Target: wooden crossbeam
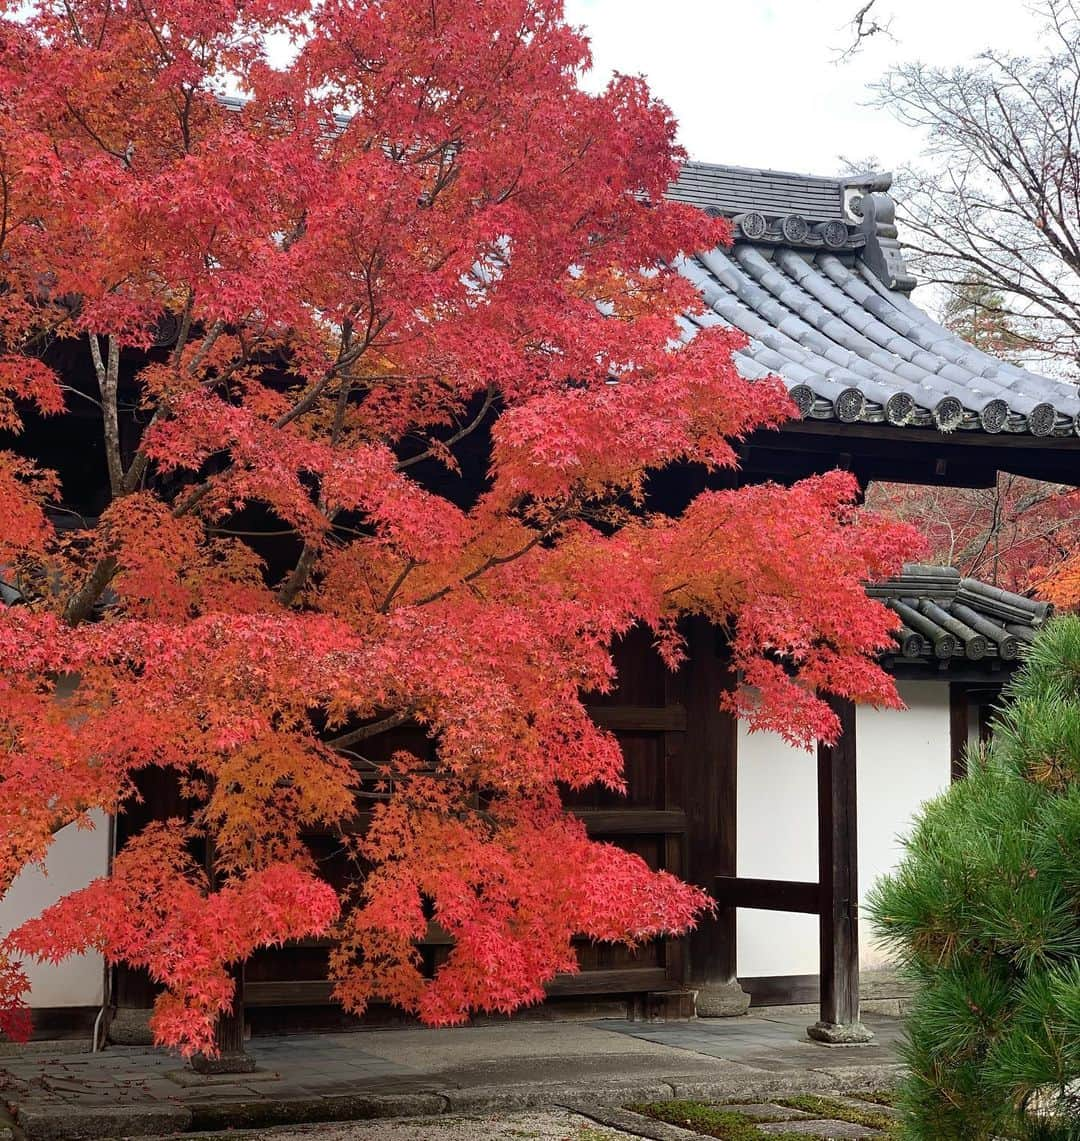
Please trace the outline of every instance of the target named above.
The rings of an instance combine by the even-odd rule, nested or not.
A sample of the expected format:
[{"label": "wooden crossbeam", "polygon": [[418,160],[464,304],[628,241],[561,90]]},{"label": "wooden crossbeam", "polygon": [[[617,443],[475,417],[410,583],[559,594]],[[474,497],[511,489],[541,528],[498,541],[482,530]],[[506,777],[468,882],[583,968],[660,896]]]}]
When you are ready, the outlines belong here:
[{"label": "wooden crossbeam", "polygon": [[[637,994],[663,990],[671,985],[664,968],[647,968],[583,971],[577,974],[559,975],[544,987],[549,996],[570,996],[600,994]],[[333,1005],[331,981],[314,979],[310,980],[253,981],[247,983],[245,1000],[248,1007]]]},{"label": "wooden crossbeam", "polygon": [[821,911],[821,889],[818,883],[798,881],[787,881],[728,876],[717,876],[713,883],[713,895],[720,907],[727,907],[819,915]]},{"label": "wooden crossbeam", "polygon": [[671,704],[663,706],[649,706],[637,705],[615,706],[587,705],[589,716],[599,726],[610,731],[633,732],[679,732],[687,730],[687,710],[682,704]]}]

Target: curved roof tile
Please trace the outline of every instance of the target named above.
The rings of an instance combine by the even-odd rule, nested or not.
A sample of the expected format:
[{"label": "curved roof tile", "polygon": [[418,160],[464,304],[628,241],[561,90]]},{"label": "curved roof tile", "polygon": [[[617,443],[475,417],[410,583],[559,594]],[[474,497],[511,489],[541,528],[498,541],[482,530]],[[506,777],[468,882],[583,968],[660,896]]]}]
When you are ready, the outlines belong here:
[{"label": "curved roof tile", "polygon": [[897,644],[895,662],[936,663],[942,668],[954,660],[1015,662],[1023,656],[1036,633],[1052,614],[1051,606],[961,575],[955,568],[908,563],[899,576],[867,586],[867,593],[885,603],[901,619],[902,625],[893,635]]},{"label": "curved roof tile", "polygon": [[682,329],[686,340],[701,326],[720,322],[746,332],[750,344],[735,356],[740,370],[751,379],[775,374],[783,380],[805,416],[961,430],[1080,436],[1080,392],[1074,384],[1045,377],[987,355],[937,323],[906,296],[914,280],[906,273],[893,222],[893,203],[882,191],[889,186],[889,175],[869,175],[849,181],[690,163],[668,196],[735,219],[735,240],[732,248],[703,251],[677,262],[678,270],[698,287],[708,308],[704,314],[691,314]]}]

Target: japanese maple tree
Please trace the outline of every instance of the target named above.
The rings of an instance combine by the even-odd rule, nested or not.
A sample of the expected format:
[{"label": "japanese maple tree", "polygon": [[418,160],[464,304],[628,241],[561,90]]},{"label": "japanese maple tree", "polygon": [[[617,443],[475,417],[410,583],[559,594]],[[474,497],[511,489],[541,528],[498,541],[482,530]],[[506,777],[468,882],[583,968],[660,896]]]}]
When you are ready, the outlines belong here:
[{"label": "japanese maple tree", "polygon": [[[65,898],[7,938],[0,988],[8,1029],[19,1030],[20,955],[55,959],[84,948],[145,968],[165,987],[153,1020],[160,1042],[212,1052],[215,1017],[233,1001],[229,968],[261,945],[330,932],[337,993],[351,1011],[385,998],[439,1024],[538,1000],[554,973],[575,970],[572,935],[632,942],[689,927],[705,894],[613,846],[593,842],[560,804],[559,787],[623,783],[617,742],[589,720],[580,693],[612,687],[611,641],[644,623],[671,667],[680,661],[679,617],[701,614],[724,626],[747,689],[735,700],[753,723],[806,743],[837,728],[818,691],[895,704],[894,689],[874,661],[892,620],[860,583],[895,570],[912,540],[908,530],[859,512],[849,475],[701,493],[682,511],[657,511],[649,479],[668,465],[735,466],[731,440],[795,414],[780,383],[744,381],[731,363],[741,335],[711,328],[682,345],[676,316],[700,305],[690,285],[668,268],[677,256],[727,240],[726,224],[663,198],[681,159],[670,114],[637,78],[617,77],[600,96],[579,87],[589,48],[553,0],[60,0],[8,3],[0,31],[0,427],[9,437],[0,453],[0,682],[2,891],[25,865],[44,859],[56,831],[98,809],[123,812],[141,769],[171,769],[194,808],[184,820],[152,823],[122,849],[108,877]],[[327,884],[305,840],[312,830],[342,831],[355,871],[344,891]],[[364,743],[403,723],[419,723],[432,738],[435,764],[403,752],[372,762]],[[453,952],[432,979],[423,975],[416,945],[432,917],[454,938]],[[348,840],[358,796],[373,814],[364,836]],[[289,63],[274,62],[266,45],[289,41]]]},{"label": "japanese maple tree", "polygon": [[1080,609],[1080,541],[1076,538],[1075,527],[1070,537],[1068,555],[1040,582],[1040,593],[1063,609]]}]

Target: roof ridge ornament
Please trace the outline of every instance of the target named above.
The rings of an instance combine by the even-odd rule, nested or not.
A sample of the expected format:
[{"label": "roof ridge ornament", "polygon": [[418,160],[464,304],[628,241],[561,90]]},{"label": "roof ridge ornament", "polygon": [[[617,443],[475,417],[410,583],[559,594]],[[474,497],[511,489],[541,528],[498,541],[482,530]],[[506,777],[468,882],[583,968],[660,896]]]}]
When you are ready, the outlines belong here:
[{"label": "roof ridge ornament", "polygon": [[886,191],[892,186],[892,172],[883,172],[878,174],[870,174],[845,182],[845,191],[855,190],[855,194],[845,195],[847,210],[858,219],[861,232],[865,235],[866,244],[862,252],[862,260],[888,288],[909,294],[918,282],[905,263],[896,225],[896,202]]}]

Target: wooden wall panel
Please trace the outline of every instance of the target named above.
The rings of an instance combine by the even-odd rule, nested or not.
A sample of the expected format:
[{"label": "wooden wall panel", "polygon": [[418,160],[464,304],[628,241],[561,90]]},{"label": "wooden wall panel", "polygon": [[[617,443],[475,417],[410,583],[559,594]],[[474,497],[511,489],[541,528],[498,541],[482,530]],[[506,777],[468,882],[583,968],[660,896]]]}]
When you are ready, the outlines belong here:
[{"label": "wooden wall panel", "polygon": [[[564,794],[566,806],[580,811],[594,836],[640,855],[650,867],[684,873],[687,819],[683,798],[683,764],[688,715],[684,702],[690,670],[672,676],[653,649],[650,631],[634,629],[615,649],[619,681],[611,693],[586,696],[597,722],[615,733],[624,751],[628,787],[626,796],[598,787]],[[278,1028],[313,1025],[314,1012],[331,1002],[326,977],[327,941],[307,940],[299,944],[260,950],[247,965],[245,975],[247,1005],[260,1012],[257,1024]],[[685,940],[656,940],[635,948],[579,940],[575,944],[582,970],[578,976],[558,978],[548,990],[560,998],[613,994],[634,995],[679,987],[685,980]],[[364,757],[376,763],[387,761],[395,750],[405,749],[426,759],[434,759],[433,744],[419,728],[402,727],[360,745]],[[335,886],[344,883],[350,871],[340,837],[313,834],[308,840],[323,872]],[[127,971],[127,986],[120,989],[123,1005],[149,1006],[155,990]],[[431,973],[448,957],[451,947],[438,937],[420,946],[426,973]],[[155,788],[151,799],[154,805],[175,809],[175,795]],[[354,826],[360,831],[366,826],[367,814],[359,812]],[[386,1021],[386,1011],[372,1011],[371,1020]],[[286,1008],[268,1020],[269,1007]]]}]

